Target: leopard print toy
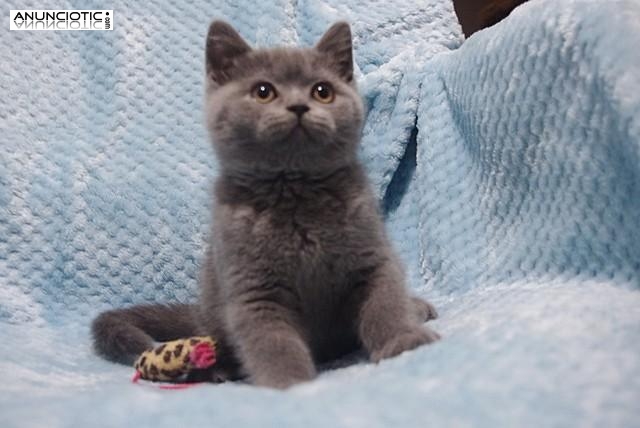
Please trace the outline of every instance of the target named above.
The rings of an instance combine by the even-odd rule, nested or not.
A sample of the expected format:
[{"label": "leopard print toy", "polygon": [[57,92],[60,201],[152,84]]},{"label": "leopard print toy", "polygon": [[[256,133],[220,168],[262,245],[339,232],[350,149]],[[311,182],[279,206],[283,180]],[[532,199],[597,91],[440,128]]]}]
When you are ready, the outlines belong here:
[{"label": "leopard print toy", "polygon": [[185,380],[189,374],[197,370],[206,369],[216,363],[215,342],[211,337],[205,336],[194,337],[176,340],[164,343],[155,348],[143,352],[134,364],[136,371],[133,379],[134,383],[139,379],[167,382],[180,382]]}]

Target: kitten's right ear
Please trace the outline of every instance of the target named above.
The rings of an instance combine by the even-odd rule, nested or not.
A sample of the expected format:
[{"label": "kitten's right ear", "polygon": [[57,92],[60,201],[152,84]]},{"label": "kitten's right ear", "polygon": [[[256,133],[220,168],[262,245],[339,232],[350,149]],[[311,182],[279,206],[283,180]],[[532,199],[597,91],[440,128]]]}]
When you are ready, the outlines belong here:
[{"label": "kitten's right ear", "polygon": [[206,65],[207,77],[219,85],[226,83],[231,77],[231,73],[235,60],[239,57],[251,51],[251,48],[233,28],[225,22],[221,21],[215,21],[210,25],[206,41]]}]

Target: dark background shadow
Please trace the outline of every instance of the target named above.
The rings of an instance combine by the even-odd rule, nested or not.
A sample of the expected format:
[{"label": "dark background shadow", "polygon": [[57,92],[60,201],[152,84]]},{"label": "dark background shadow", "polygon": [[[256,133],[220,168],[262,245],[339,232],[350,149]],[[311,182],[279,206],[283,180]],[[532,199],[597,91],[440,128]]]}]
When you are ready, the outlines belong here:
[{"label": "dark background shadow", "polygon": [[491,26],[508,16],[513,9],[528,0],[454,0],[454,7],[466,37],[481,29]]}]

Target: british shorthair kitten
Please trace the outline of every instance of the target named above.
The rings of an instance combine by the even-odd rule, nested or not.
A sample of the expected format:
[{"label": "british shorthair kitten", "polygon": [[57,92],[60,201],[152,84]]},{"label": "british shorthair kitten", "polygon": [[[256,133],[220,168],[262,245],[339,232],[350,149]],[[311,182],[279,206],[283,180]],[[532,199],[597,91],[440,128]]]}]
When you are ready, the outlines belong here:
[{"label": "british shorthair kitten", "polygon": [[357,155],[363,121],[363,105],[354,82],[351,33],[347,23],[335,23],[313,48],[252,49],[230,25],[216,20],[210,27],[206,42],[206,89],[207,123],[221,169],[215,185],[215,205],[212,232],[200,280],[200,298],[196,304],[143,305],[108,311],[97,317],[92,325],[96,351],[109,360],[130,363],[143,351],[153,347],[155,343],[193,335],[210,335],[218,341],[218,362],[207,375],[212,382],[247,377],[253,384],[281,389],[314,378],[317,364],[363,348],[375,362],[437,340],[440,336],[422,323],[436,316],[434,308],[425,300],[409,297],[404,282],[403,269],[391,247],[379,211],[379,207]]}]

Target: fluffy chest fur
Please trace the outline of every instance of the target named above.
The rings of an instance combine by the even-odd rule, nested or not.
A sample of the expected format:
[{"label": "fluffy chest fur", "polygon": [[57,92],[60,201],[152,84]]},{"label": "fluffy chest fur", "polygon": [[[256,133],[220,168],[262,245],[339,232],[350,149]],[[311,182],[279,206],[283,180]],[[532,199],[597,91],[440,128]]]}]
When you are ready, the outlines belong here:
[{"label": "fluffy chest fur", "polygon": [[[357,167],[349,167],[328,176],[319,178],[281,176],[273,179],[241,184],[222,181],[217,188],[219,204],[214,229],[218,231],[215,240],[217,267],[221,272],[221,288],[240,287],[246,293],[244,286],[233,280],[235,267],[228,260],[233,259],[236,266],[238,255],[244,258],[241,266],[252,266],[278,286],[263,286],[252,292],[262,298],[297,306],[299,310],[299,321],[319,359],[327,359],[355,346],[354,331],[344,327],[350,325],[347,319],[354,317],[349,307],[353,290],[362,285],[371,271],[383,261],[386,247],[379,222],[376,203],[364,180],[364,174]],[[223,293],[234,294],[237,290],[226,289]],[[238,274],[245,276],[250,268]]]},{"label": "fluffy chest fur", "polygon": [[339,282],[364,265],[377,262],[366,257],[372,247],[383,242],[375,200],[365,183],[362,171],[355,167],[349,167],[320,178],[300,176],[277,176],[272,179],[237,183],[223,180],[218,186],[219,214],[216,218],[217,246],[223,261],[225,253],[230,252],[245,254],[270,255],[271,269],[274,273],[292,282],[304,293],[305,283],[318,276]]}]

